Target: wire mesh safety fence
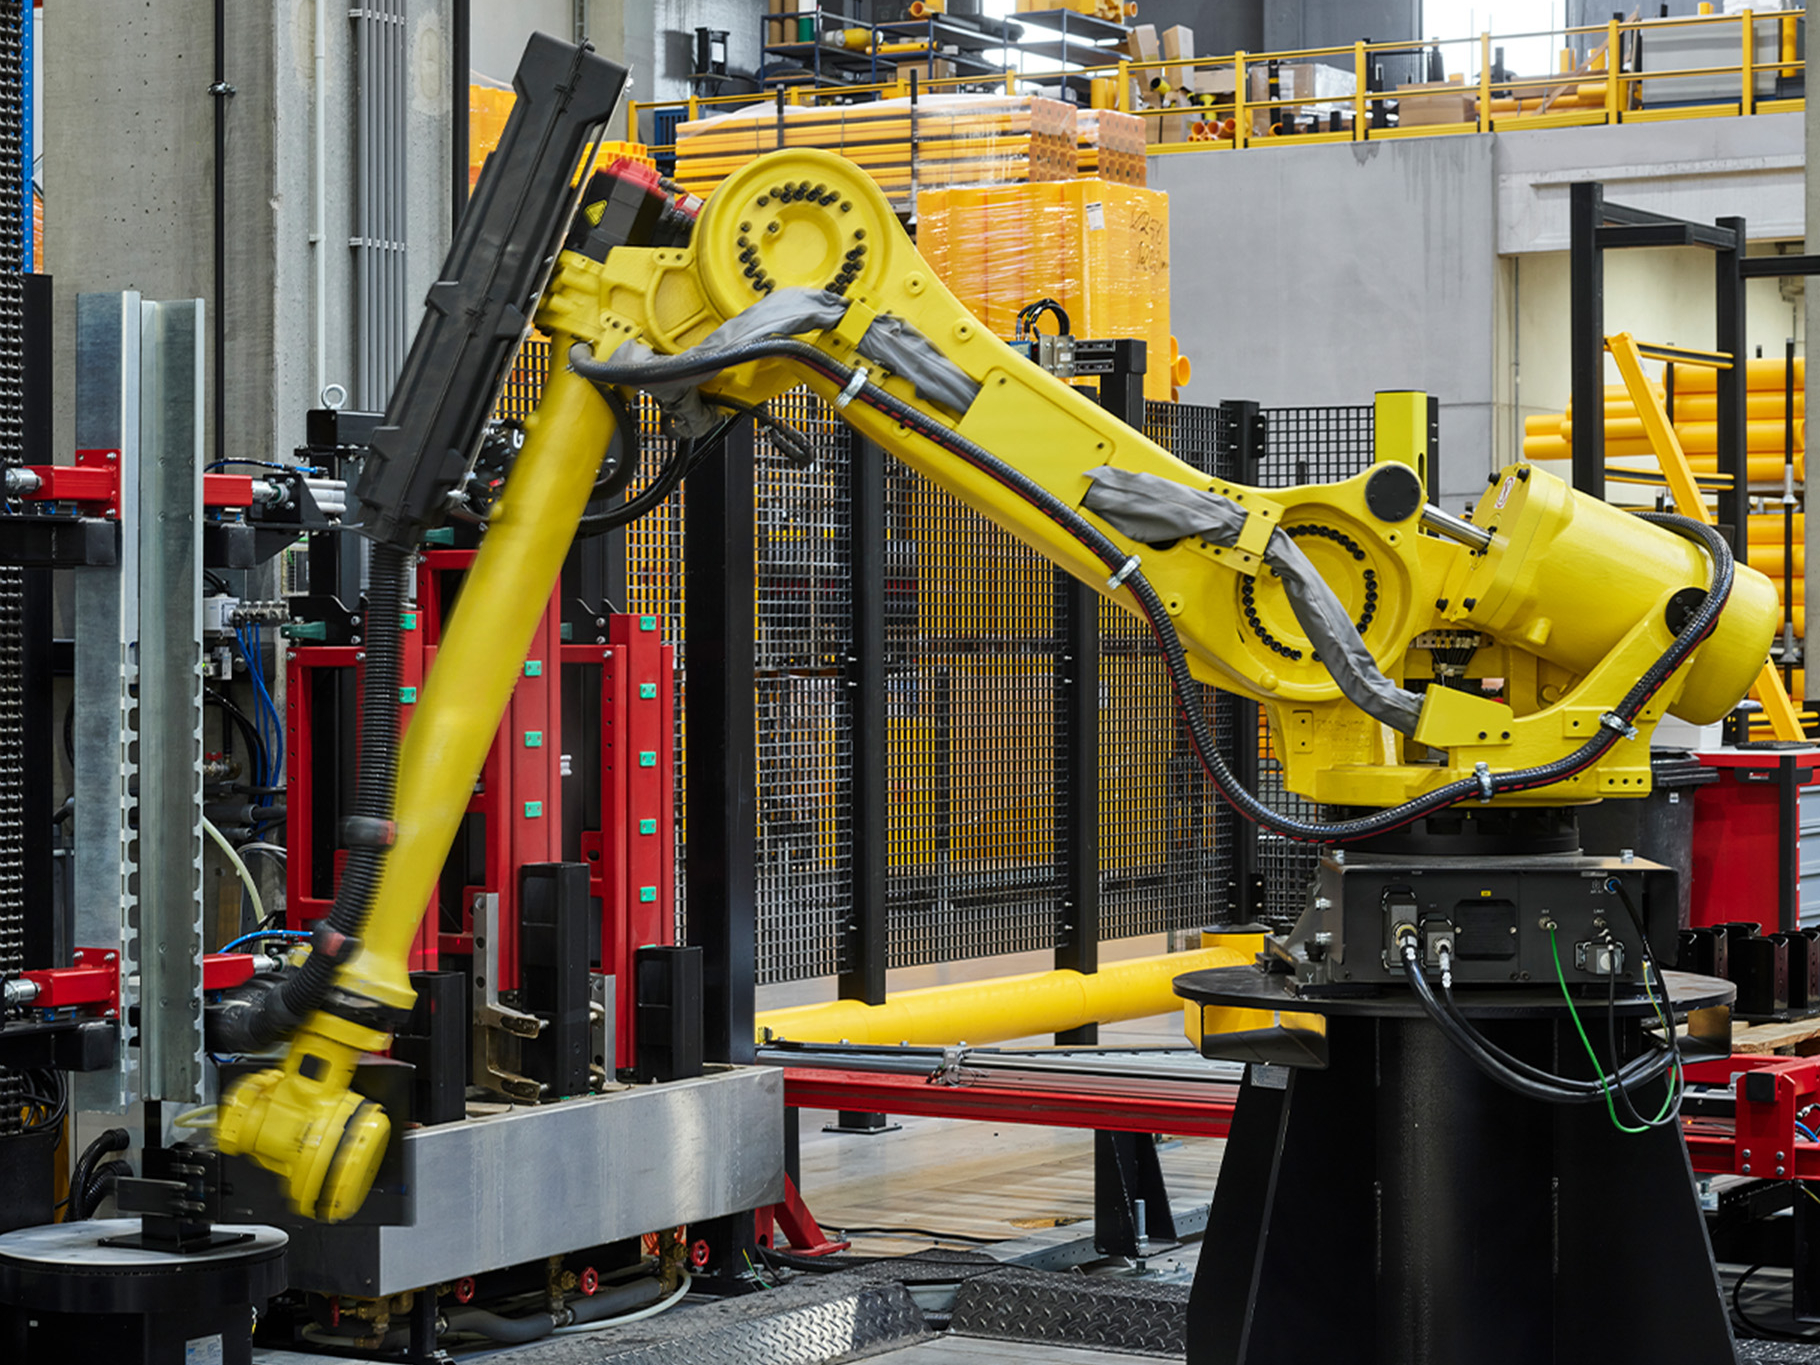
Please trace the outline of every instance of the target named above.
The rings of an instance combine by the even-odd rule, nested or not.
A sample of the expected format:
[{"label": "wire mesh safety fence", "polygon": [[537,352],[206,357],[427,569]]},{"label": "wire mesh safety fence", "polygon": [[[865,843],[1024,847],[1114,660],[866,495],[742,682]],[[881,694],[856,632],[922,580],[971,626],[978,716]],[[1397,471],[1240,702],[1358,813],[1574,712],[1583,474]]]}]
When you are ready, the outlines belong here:
[{"label": "wire mesh safety fence", "polygon": [[[1231,918],[1241,908],[1273,918],[1292,918],[1317,851],[1268,836],[1259,839],[1212,790],[1177,714],[1156,645],[1139,621],[1107,603],[1100,613],[1100,766],[1091,776],[1071,772],[1057,677],[1062,655],[1057,577],[1045,559],[914,471],[887,457],[880,461],[885,511],[885,650],[881,685],[887,698],[887,965],[893,968],[1052,948],[1061,938],[1066,858],[1057,817],[1072,781],[1096,781],[1100,813],[1101,938],[1110,939],[1184,929]],[[805,434],[817,457],[808,469],[789,465],[763,430],[757,435],[755,599],[757,763],[757,973],[764,983],[849,972],[855,859],[853,685],[855,587],[851,548],[853,439],[826,403],[799,389],[772,402],[774,416]],[[1198,470],[1264,487],[1337,480],[1362,470],[1372,459],[1372,408],[1266,409],[1261,454],[1240,455],[1231,408],[1149,403],[1145,432]],[[683,938],[686,686],[684,489],[625,531],[625,611],[660,617],[676,650],[677,928]],[[1255,745],[1255,781],[1264,800],[1308,817],[1315,807],[1285,792],[1258,707],[1202,686],[1199,698],[1229,759]],[[501,415],[529,413],[545,357],[526,353],[502,397]],[[673,451],[650,399],[639,410],[645,452],[638,488]],[[1254,875],[1262,898],[1249,900],[1242,882]]]},{"label": "wire mesh safety fence", "polygon": [[806,390],[794,390],[771,402],[773,416],[808,437],[817,459],[809,469],[785,463],[766,429],[758,430],[756,476],[756,655],[758,856],[756,889],[758,978],[763,983],[835,974],[850,964],[842,960],[843,925],[853,903],[853,725],[848,663],[853,647],[850,462],[852,440],[832,410]]},{"label": "wire mesh safety fence", "polygon": [[1059,734],[1056,703],[1057,623],[1054,573],[1044,559],[919,474],[891,460],[885,463],[887,556],[886,679],[890,697],[887,764],[890,795],[888,873],[889,967],[901,967],[1052,947],[1056,940],[1059,896],[1053,810],[1067,769],[1055,759],[1067,736]]},{"label": "wire mesh safety fence", "polygon": [[[1374,458],[1375,410],[1372,405],[1263,409],[1264,433],[1260,458],[1248,461],[1249,468],[1233,468],[1228,476],[1264,489],[1342,481],[1369,468]],[[1299,915],[1306,890],[1321,857],[1321,848],[1260,830],[1255,834],[1256,915],[1268,921],[1292,921]],[[1319,805],[1285,790],[1282,766],[1272,751],[1272,737],[1268,724],[1257,724],[1256,794],[1272,808],[1304,821],[1321,818]],[[1232,743],[1242,742],[1235,732]]]}]

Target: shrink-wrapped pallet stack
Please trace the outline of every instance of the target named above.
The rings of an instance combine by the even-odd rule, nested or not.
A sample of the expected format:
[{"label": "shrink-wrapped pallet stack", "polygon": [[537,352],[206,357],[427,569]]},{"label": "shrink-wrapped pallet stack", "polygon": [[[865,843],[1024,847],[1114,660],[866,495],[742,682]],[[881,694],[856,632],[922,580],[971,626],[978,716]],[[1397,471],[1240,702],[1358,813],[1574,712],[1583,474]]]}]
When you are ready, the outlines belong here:
[{"label": "shrink-wrapped pallet stack", "polygon": [[924,191],[918,199],[918,248],[957,298],[996,335],[1013,337],[1019,309],[1047,296],[1062,305],[1074,336],[1099,339],[1141,338],[1149,344],[1145,396],[1163,400],[1171,397],[1168,202],[1164,192],[1091,179],[1066,182]]},{"label": "shrink-wrapped pallet stack", "polygon": [[1095,177],[1112,183],[1143,187],[1147,182],[1147,164],[1146,131],[1142,117],[1109,109],[1080,108],[1076,112],[1077,142],[1077,174],[1082,177]]},{"label": "shrink-wrapped pallet stack", "polygon": [[819,148],[839,153],[868,173],[900,211],[908,211],[914,189],[961,185],[1012,184],[1069,179],[1076,174],[1078,158],[1076,110],[1065,102],[1024,95],[935,95],[839,106],[764,105],[683,123],[677,129],[676,180],[704,199],[720,182],[759,155],[782,148]]}]

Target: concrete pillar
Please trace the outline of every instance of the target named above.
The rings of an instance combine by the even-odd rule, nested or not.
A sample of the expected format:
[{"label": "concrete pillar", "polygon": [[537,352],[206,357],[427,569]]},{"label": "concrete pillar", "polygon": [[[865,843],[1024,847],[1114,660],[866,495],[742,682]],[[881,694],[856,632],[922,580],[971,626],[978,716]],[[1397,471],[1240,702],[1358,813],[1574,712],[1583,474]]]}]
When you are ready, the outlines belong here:
[{"label": "concrete pillar", "polygon": [[[124,8],[110,0],[62,0],[56,30],[44,47],[42,144],[54,184],[47,196],[45,269],[55,277],[55,348],[60,366],[73,357],[74,298],[80,292],[138,289],[151,299],[202,298],[225,318],[225,430],[208,432],[211,457],[284,458],[304,437],[304,416],[325,383],[351,384],[356,342],[351,237],[355,221],[357,69],[349,7],[324,1],[324,88],[316,88],[313,0],[235,0],[225,3],[227,84],[225,293],[217,299],[214,284],[214,115],[214,0],[175,0]],[[448,134],[451,100],[446,0],[405,0],[406,315],[410,326],[446,251],[449,231]],[[326,102],[324,234],[312,243],[315,221],[314,101]],[[58,385],[54,432],[60,451],[73,447],[72,384]],[[324,363],[317,365],[314,256],[321,251],[326,269]],[[215,390],[215,328],[209,324],[209,393]]]}]

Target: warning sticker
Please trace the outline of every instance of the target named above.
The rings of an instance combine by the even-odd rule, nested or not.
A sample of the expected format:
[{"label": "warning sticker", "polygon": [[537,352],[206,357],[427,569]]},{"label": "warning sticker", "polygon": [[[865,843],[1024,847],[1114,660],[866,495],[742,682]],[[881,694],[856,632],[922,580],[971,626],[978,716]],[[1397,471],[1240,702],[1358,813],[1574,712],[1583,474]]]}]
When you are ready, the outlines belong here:
[{"label": "warning sticker", "polygon": [[1494,504],[1494,510],[1502,510],[1506,505],[1508,499],[1518,482],[1514,474],[1507,477],[1503,483]]}]

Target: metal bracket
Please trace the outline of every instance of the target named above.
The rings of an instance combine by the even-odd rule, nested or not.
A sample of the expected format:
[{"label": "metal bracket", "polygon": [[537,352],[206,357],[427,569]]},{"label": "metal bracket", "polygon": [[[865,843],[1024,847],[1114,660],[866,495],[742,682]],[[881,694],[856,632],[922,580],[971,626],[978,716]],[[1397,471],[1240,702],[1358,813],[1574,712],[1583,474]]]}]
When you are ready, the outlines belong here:
[{"label": "metal bracket", "polygon": [[479,959],[473,990],[473,1015],[475,1035],[473,1080],[476,1085],[502,1092],[515,1099],[534,1103],[542,1096],[543,1084],[519,1073],[518,1040],[538,1037],[545,1025],[537,1017],[503,1004],[499,995],[499,897],[495,892],[476,897],[473,904],[474,946]]}]

